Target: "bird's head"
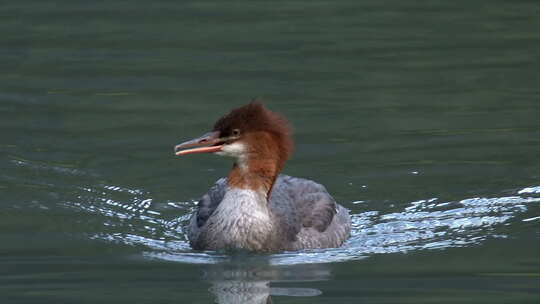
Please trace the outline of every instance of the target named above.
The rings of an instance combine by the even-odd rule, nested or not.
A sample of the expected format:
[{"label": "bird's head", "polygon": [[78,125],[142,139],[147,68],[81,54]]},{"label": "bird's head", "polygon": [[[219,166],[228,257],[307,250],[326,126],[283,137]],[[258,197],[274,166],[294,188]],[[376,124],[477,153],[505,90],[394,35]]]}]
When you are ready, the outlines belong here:
[{"label": "bird's head", "polygon": [[175,146],[175,154],[179,156],[196,153],[213,153],[219,155],[236,158],[235,165],[244,170],[254,170],[261,166],[266,167],[277,175],[292,152],[293,148],[290,125],[284,117],[267,109],[262,103],[255,101],[235,109],[218,120],[211,131],[197,138],[187,141]]}]

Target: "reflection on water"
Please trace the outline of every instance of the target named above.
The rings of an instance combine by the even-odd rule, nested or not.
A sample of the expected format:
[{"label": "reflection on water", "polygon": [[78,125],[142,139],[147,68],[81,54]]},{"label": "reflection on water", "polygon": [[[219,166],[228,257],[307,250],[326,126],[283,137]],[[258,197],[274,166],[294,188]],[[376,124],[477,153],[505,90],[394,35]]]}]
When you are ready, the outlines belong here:
[{"label": "reflection on water", "polygon": [[282,287],[271,287],[273,283],[283,283],[330,280],[330,269],[324,264],[298,265],[291,267],[271,267],[267,264],[261,263],[246,263],[242,258],[238,257],[227,263],[206,266],[204,270],[204,278],[210,282],[212,286],[210,290],[215,296],[217,303],[272,303],[271,296],[283,296],[306,297],[317,296],[323,293],[320,290],[312,288]]}]

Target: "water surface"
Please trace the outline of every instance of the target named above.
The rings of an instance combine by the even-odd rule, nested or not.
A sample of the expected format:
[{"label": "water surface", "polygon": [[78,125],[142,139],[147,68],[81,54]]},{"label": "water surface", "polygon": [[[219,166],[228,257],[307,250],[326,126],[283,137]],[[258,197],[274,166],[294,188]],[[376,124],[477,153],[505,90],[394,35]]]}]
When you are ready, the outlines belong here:
[{"label": "water surface", "polygon": [[[540,123],[540,60],[540,5],[533,1],[389,1],[196,2],[186,1],[123,2],[26,1],[3,4],[0,93],[0,297],[3,303],[134,303],[178,302],[183,303],[264,303],[270,296],[275,303],[539,303],[540,285]],[[221,253],[192,251],[183,231],[196,200],[231,167],[230,160],[211,155],[197,155],[179,160],[172,155],[173,144],[206,132],[217,118],[254,97],[262,97],[270,108],[288,116],[295,128],[296,153],[285,169],[285,174],[310,178],[324,184],[337,200],[352,211],[354,228],[351,239],[341,248],[265,255],[232,256]]]}]

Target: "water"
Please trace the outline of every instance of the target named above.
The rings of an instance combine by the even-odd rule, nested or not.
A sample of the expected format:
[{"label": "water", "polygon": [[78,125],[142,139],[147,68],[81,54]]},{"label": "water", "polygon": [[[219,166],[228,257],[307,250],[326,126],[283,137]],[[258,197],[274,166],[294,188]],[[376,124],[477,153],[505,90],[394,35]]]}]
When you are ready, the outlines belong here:
[{"label": "water", "polygon": [[[275,303],[538,303],[540,299],[540,162],[540,88],[540,18],[540,5],[533,1],[393,1],[197,2],[181,1],[128,2],[24,1],[3,4],[0,88],[0,296],[2,303],[161,303],[265,303],[270,296]],[[353,235],[342,248],[263,255],[232,256],[214,252],[197,252],[190,249],[183,228],[195,206],[194,201],[230,168],[230,160],[210,155],[199,155],[178,159],[172,155],[172,145],[207,131],[219,116],[255,97],[262,97],[270,108],[288,116],[295,127],[296,151],[284,173],[317,180],[353,213]]]}]

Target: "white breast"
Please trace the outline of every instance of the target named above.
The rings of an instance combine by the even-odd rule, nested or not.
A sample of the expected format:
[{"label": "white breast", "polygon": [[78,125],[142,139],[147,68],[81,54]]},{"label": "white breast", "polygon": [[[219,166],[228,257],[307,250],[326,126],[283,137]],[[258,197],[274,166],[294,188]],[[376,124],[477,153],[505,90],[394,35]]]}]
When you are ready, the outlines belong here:
[{"label": "white breast", "polygon": [[252,190],[231,188],[227,191],[222,201],[209,219],[208,224],[208,229],[206,237],[208,243],[218,248],[229,248],[255,250],[261,250],[273,231],[273,223],[267,206],[267,202],[264,194]]}]

